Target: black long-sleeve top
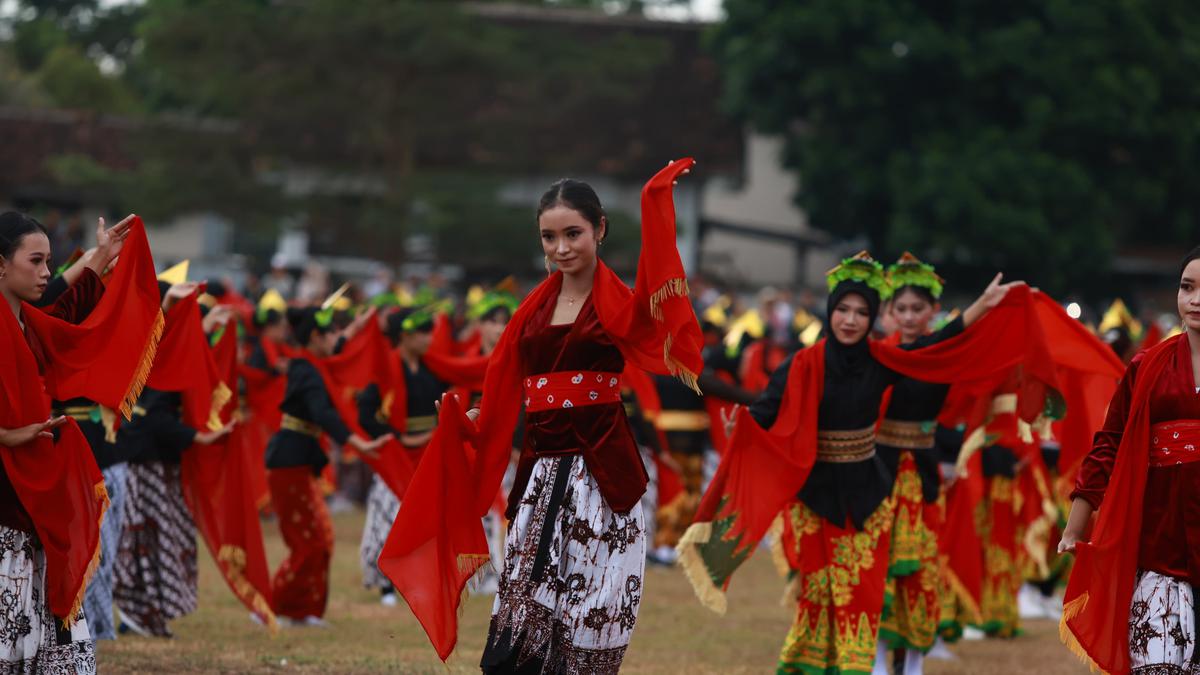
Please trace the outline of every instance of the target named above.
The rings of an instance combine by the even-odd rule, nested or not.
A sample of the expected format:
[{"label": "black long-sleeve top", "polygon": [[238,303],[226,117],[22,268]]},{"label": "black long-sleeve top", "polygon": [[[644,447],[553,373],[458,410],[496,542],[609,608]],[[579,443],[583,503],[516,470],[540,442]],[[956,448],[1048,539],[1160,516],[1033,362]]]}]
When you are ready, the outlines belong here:
[{"label": "black long-sleeve top", "polygon": [[197,431],[182,422],[182,396],[176,392],[166,392],[146,387],[138,400],[131,419],[120,426],[117,436],[117,453],[135,463],[143,463],[155,461],[177,464],[181,461],[182,453],[194,443]]},{"label": "black long-sleeve top", "polygon": [[[893,386],[885,418],[899,421],[928,423],[933,430],[950,389],[950,385],[924,382],[902,375]],[[912,451],[922,483],[923,498],[928,503],[937,502],[940,485],[940,478],[936,453],[931,449],[922,451]],[[960,315],[936,333],[919,338],[904,348],[911,349],[929,346],[958,335],[966,328]],[[877,452],[894,476],[897,470],[901,454],[904,450],[881,443],[877,445]]]},{"label": "black long-sleeve top", "polygon": [[[447,389],[447,385],[437,378],[424,364],[420,363],[415,371],[402,364],[406,387],[406,417],[411,418],[421,418],[436,417],[437,413],[436,403]],[[359,393],[357,400],[359,417],[359,422],[365,432],[376,438],[391,433],[400,434],[390,426],[382,412],[382,398],[380,390],[377,385],[371,384]],[[409,433],[419,433],[427,429],[405,431]]]},{"label": "black long-sleeve top", "polygon": [[[326,389],[324,381],[316,367],[304,358],[296,358],[289,361],[286,390],[280,409],[284,414],[317,426],[339,444],[345,444],[352,433],[339,416]],[[271,468],[287,468],[299,466],[311,466],[316,474],[329,462],[317,438],[305,433],[288,429],[280,429],[271,439],[266,452],[266,467]]]},{"label": "black long-sleeve top", "polygon": [[[831,337],[824,342],[825,356],[823,394],[818,407],[818,427],[824,431],[850,431],[874,427],[877,422],[885,389],[906,378],[880,363],[871,356],[866,339],[848,348]],[[846,463],[816,462],[798,498],[813,511],[835,525],[845,527],[848,521],[861,530],[865,521],[892,491],[894,473],[877,453],[869,459]],[[750,414],[761,427],[768,429],[776,422],[794,355],[784,361],[771,376],[767,387],[749,409]],[[944,332],[953,328],[949,325],[928,338],[937,341],[945,338]],[[923,341],[904,347],[914,349],[930,343]]]}]

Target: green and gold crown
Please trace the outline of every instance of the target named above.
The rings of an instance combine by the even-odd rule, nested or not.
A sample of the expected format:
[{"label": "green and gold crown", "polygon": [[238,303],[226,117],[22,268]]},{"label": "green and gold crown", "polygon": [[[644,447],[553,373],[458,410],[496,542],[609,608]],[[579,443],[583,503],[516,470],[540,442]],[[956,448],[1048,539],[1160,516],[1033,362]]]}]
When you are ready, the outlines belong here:
[{"label": "green and gold crown", "polygon": [[887,273],[891,288],[895,290],[908,286],[916,286],[928,289],[935,299],[942,295],[945,281],[935,271],[933,266],[923,262],[906,250],[897,262],[889,267]]},{"label": "green and gold crown", "polygon": [[843,281],[855,281],[863,283],[877,292],[882,300],[890,298],[892,290],[882,264],[872,258],[868,252],[864,250],[853,256],[842,260],[840,264],[827,273],[827,283],[830,293]]},{"label": "green and gold crown", "polygon": [[493,290],[484,293],[478,300],[470,304],[467,314],[469,319],[479,319],[487,315],[497,308],[506,308],[510,315],[514,313],[519,305],[519,301],[513,293],[502,290]]}]

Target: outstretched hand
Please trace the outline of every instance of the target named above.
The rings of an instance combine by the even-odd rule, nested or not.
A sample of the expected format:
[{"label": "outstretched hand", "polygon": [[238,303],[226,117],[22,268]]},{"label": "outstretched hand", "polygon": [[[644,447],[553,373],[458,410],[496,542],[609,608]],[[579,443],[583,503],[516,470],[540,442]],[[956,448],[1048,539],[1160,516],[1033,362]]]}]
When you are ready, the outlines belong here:
[{"label": "outstretched hand", "polygon": [[969,326],[989,311],[999,305],[1013,288],[1026,285],[1024,281],[1020,280],[1002,284],[1003,272],[997,274],[976,301],[964,311],[963,316],[964,326]]},{"label": "outstretched hand", "polygon": [[731,437],[736,425],[736,420],[739,410],[742,406],[736,403],[732,408],[728,409],[724,408],[720,408],[720,415],[722,424],[727,438]]},{"label": "outstretched hand", "polygon": [[67,416],[51,417],[46,421],[8,430],[0,430],[0,445],[12,448],[23,446],[39,438],[53,439],[53,430],[66,422]]},{"label": "outstretched hand", "polygon": [[88,266],[99,275],[103,273],[119,255],[126,240],[129,236],[135,215],[130,214],[110,228],[105,228],[105,219],[102,217],[98,219],[96,232],[96,247],[91,252],[92,258],[89,262]]}]

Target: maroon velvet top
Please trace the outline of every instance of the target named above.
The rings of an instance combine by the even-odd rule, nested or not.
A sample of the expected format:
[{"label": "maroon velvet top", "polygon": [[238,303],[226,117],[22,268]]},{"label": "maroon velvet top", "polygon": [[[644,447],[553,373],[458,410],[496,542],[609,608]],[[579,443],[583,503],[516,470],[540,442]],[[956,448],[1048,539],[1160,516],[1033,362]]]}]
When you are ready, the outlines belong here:
[{"label": "maroon velvet top", "polygon": [[[610,508],[617,512],[626,512],[638,503],[647,486],[648,478],[622,404],[617,402],[528,413],[525,418],[525,438],[518,464],[515,482],[508,501],[508,517],[514,518],[537,457],[580,454]],[[625,369],[623,356],[603,329],[589,295],[573,324],[550,325],[555,304],[549,303],[531,316],[518,344],[526,376],[559,371],[596,371],[620,373]]]},{"label": "maroon velvet top", "polygon": [[[46,313],[71,323],[78,323],[84,320],[99,301],[104,291],[103,283],[92,270],[85,268],[79,279],[51,305],[43,309]],[[32,520],[17,498],[15,491],[1,463],[0,466],[0,525],[34,534],[34,528]],[[44,371],[48,362],[48,358],[42,345],[27,328],[25,334],[26,340],[39,366],[39,371]],[[0,308],[0,311],[8,311],[7,308]]]},{"label": "maroon velvet top", "polygon": [[[1145,492],[1139,550],[1139,568],[1186,581],[1194,585],[1200,584],[1200,461],[1183,464],[1149,468]],[[1072,496],[1084,499],[1096,508],[1100,507],[1115,460],[1128,413],[1138,367],[1142,357],[1140,353],[1133,361],[1120,382],[1111,402],[1103,427],[1096,433],[1093,450],[1085,459]],[[1171,421],[1200,419],[1200,394],[1196,393],[1192,370],[1189,340],[1183,337],[1162,376],[1152,390],[1150,402],[1150,425]]]}]

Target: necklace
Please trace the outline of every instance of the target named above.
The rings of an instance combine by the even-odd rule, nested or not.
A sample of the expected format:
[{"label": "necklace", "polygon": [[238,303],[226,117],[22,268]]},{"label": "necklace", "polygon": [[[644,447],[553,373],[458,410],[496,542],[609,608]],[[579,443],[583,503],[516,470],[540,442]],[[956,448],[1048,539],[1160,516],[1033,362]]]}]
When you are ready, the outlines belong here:
[{"label": "necklace", "polygon": [[573,306],[577,300],[577,298],[573,298],[563,295],[564,296],[559,296],[563,299],[567,300],[568,304]]}]

